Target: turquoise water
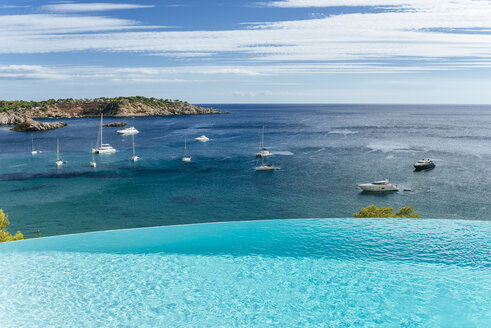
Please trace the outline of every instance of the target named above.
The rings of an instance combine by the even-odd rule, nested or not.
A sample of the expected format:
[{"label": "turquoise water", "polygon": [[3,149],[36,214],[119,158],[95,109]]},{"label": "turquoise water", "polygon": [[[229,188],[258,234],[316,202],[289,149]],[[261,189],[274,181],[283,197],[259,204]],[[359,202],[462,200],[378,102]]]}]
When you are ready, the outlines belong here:
[{"label": "turquoise water", "polygon": [[[69,126],[56,130],[34,134],[36,147],[44,152],[35,157],[30,156],[31,134],[8,131],[8,127],[0,127],[0,207],[9,213],[11,220],[10,231],[21,230],[26,236],[35,236],[38,228],[43,236],[101,230],[204,222],[311,217],[349,217],[361,208],[373,204],[398,208],[411,204],[424,217],[489,220],[491,185],[491,111],[489,106],[313,105],[212,105],[232,114],[176,117],[121,118],[107,118],[107,122],[124,120],[141,131],[136,137],[137,152],[142,160],[135,164],[131,162],[131,138],[117,135],[116,128],[105,128],[104,139],[119,150],[115,155],[95,157],[99,164],[95,170],[89,167],[90,149],[97,140],[98,118],[65,120]],[[282,170],[266,173],[255,173],[255,154],[259,148],[261,125],[266,129],[265,142],[275,154],[273,161]],[[366,182],[385,178],[413,190],[385,195],[362,194],[356,186],[356,182]],[[437,167],[429,172],[413,172],[412,164],[423,157],[435,159]],[[58,171],[54,166],[56,137],[60,138],[62,157],[69,162]],[[192,164],[181,164],[184,137],[188,137],[188,150],[193,159]],[[197,143],[192,139],[203,134],[213,139],[207,143]]]},{"label": "turquoise water", "polygon": [[28,240],[1,244],[0,268],[0,321],[3,327],[123,327],[270,326],[293,327],[303,326],[358,327],[489,327],[491,322],[491,225],[487,221],[372,219],[311,219],[216,223],[100,232]]}]

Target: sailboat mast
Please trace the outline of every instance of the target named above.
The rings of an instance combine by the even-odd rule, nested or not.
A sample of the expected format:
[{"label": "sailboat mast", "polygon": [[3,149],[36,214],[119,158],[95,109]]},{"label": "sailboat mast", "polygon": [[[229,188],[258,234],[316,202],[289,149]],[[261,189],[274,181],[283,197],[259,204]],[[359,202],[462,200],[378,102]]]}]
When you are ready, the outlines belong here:
[{"label": "sailboat mast", "polygon": [[132,134],[132,138],[133,150],[133,158],[135,155],[135,147],[134,134]]},{"label": "sailboat mast", "polygon": [[102,148],[103,140],[102,132],[103,130],[103,113],[101,113],[101,117],[100,130],[100,136],[101,146]]},{"label": "sailboat mast", "polygon": [[32,145],[31,150],[33,153],[34,149],[33,137],[31,134],[32,140]]},{"label": "sailboat mast", "polygon": [[184,152],[184,156],[188,155],[187,154],[187,151],[186,138],[185,139]]},{"label": "sailboat mast", "polygon": [[262,127],[262,131],[261,146],[261,150],[265,149],[264,148],[264,126]]},{"label": "sailboat mast", "polygon": [[57,138],[57,161],[59,161],[59,138]]}]

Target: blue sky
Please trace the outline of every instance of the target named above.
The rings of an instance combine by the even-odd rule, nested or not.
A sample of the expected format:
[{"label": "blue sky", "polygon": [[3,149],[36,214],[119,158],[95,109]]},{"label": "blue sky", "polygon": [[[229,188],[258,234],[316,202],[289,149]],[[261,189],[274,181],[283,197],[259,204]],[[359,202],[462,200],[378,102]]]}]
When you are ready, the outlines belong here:
[{"label": "blue sky", "polygon": [[0,99],[33,99],[139,95],[186,100],[196,103],[279,103],[283,102],[320,103],[452,103],[491,104],[491,0],[286,0],[270,1],[224,0],[62,1],[0,0]]}]

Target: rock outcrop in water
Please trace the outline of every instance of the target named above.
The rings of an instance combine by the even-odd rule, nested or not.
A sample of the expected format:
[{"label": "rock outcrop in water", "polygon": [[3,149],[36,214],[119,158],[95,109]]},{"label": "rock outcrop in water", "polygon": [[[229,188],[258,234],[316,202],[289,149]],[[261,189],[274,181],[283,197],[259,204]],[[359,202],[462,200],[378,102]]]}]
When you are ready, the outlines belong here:
[{"label": "rock outcrop in water", "polygon": [[127,125],[127,123],[125,122],[111,122],[113,123],[108,123],[102,125],[105,127],[122,127]]},{"label": "rock outcrop in water", "polygon": [[66,126],[68,124],[61,122],[39,122],[28,118],[24,121],[20,123],[18,123],[10,130],[14,131],[25,132],[29,132],[44,131],[51,130]]},{"label": "rock outcrop in water", "polygon": [[150,98],[136,96],[136,97],[99,98],[91,99],[64,99],[41,101],[0,101],[0,124],[6,125],[23,122],[27,118],[70,118],[99,116],[101,113],[107,116],[117,117],[148,116],[192,115],[205,114],[219,114],[220,110],[193,105],[184,101],[164,99]]}]

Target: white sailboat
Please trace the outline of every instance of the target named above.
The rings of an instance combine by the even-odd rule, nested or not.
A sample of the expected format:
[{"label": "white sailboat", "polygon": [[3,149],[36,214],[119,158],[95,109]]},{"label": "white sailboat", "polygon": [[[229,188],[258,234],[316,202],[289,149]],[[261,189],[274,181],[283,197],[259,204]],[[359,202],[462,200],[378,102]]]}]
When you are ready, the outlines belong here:
[{"label": "white sailboat", "polygon": [[57,138],[57,153],[56,166],[58,167],[62,166],[64,162],[63,161],[60,157],[59,154],[59,138]]},{"label": "white sailboat", "polygon": [[187,155],[187,146],[186,139],[185,137],[184,152],[184,156],[182,158],[182,162],[191,162],[191,157]]},{"label": "white sailboat", "polygon": [[132,134],[132,138],[133,150],[132,161],[135,162],[139,160],[139,158],[135,153],[135,145],[134,134]]},{"label": "white sailboat", "polygon": [[92,161],[90,162],[90,166],[94,168],[96,168],[97,164],[94,157],[94,152],[92,152]]},{"label": "white sailboat", "polygon": [[276,169],[274,165],[275,164],[265,164],[264,159],[264,157],[261,157],[261,164],[260,166],[256,166],[256,171],[272,171]]},{"label": "white sailboat", "polygon": [[273,155],[268,149],[264,147],[264,125],[262,128],[262,134],[261,143],[260,152],[256,153],[256,157],[265,157],[263,158],[269,157]]},{"label": "white sailboat", "polygon": [[31,136],[32,138],[31,153],[31,155],[37,155],[38,153],[38,151],[34,149],[34,145],[33,136]]},{"label": "white sailboat", "polygon": [[97,148],[93,148],[92,151],[93,153],[100,154],[107,154],[116,152],[116,148],[115,150],[113,147],[108,144],[103,144],[103,114],[101,113],[100,132],[99,131],[100,141],[100,146]]}]

